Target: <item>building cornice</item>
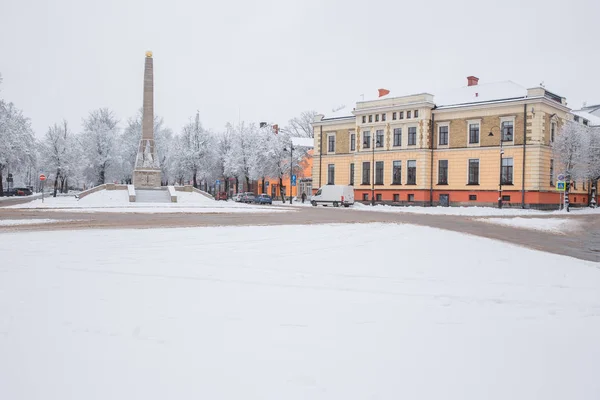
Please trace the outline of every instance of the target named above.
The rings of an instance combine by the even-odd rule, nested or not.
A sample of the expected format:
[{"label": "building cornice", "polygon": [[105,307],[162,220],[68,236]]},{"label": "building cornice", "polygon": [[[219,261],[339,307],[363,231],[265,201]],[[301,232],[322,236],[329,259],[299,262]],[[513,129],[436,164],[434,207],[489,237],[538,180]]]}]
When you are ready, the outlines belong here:
[{"label": "building cornice", "polygon": [[433,112],[437,114],[453,112],[457,110],[472,109],[480,109],[499,108],[508,105],[519,105],[537,103],[542,103],[556,108],[567,113],[571,111],[571,109],[562,104],[560,104],[543,96],[531,97],[508,99],[485,102],[477,103],[457,104],[459,105],[442,106],[434,109]]}]

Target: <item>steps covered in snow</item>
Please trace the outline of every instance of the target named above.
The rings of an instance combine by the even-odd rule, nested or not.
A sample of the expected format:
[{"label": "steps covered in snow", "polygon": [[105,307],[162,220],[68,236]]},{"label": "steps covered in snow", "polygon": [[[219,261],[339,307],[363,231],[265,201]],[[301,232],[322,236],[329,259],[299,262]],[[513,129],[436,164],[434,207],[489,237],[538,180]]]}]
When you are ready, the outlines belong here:
[{"label": "steps covered in snow", "polygon": [[168,191],[160,189],[136,189],[136,203],[171,203],[171,198]]}]

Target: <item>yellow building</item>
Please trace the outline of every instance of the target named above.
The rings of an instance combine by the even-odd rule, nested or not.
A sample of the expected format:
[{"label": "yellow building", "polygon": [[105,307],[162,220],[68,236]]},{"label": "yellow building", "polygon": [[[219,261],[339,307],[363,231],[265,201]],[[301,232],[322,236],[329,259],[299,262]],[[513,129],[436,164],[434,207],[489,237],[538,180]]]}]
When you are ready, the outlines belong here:
[{"label": "yellow building", "polygon": [[[353,110],[330,116],[318,115],[313,124],[315,143],[313,167],[313,191],[326,184],[347,184],[355,186],[355,199],[359,201],[404,205],[495,205],[501,197],[504,206],[520,206],[536,208],[557,208],[560,202],[560,194],[555,189],[556,176],[562,171],[555,168],[550,144],[562,125],[573,117],[564,99],[541,87],[526,89],[510,81],[479,85],[477,77],[469,77],[467,86],[435,96],[427,93],[398,97],[386,96],[376,99],[357,102]],[[587,204],[587,189],[583,183],[576,183],[571,191],[571,204]]]}]

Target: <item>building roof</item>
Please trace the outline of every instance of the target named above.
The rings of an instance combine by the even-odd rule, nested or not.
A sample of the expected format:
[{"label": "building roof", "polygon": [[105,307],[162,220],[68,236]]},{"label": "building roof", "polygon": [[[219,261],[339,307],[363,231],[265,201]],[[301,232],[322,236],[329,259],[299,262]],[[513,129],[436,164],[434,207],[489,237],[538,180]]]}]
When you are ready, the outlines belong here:
[{"label": "building roof", "polygon": [[354,101],[352,102],[347,103],[345,104],[350,104],[337,109],[332,110],[332,112],[325,115],[323,119],[324,120],[330,120],[350,117],[354,119],[354,115],[352,113],[354,105],[356,102]]},{"label": "building roof", "polygon": [[572,114],[579,116],[581,118],[589,121],[588,124],[590,126],[600,126],[600,117],[597,116],[590,113],[586,111],[578,110],[571,110]]},{"label": "building roof", "polygon": [[439,95],[434,95],[434,102],[438,108],[470,104],[519,99],[527,97],[527,89],[511,81],[504,81],[495,83],[479,84],[471,86],[466,86],[440,93]]}]

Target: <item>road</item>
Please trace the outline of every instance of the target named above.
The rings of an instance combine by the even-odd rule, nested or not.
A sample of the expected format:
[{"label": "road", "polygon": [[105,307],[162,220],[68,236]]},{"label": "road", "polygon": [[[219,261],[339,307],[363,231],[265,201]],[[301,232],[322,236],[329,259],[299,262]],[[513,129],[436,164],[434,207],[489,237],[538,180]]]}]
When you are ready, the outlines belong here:
[{"label": "road", "polygon": [[[0,226],[0,232],[21,232],[45,230],[102,229],[188,227],[217,226],[322,224],[331,223],[392,223],[421,225],[485,237],[519,245],[547,252],[564,255],[591,261],[600,262],[600,215],[563,215],[558,218],[569,218],[577,221],[582,230],[567,234],[553,234],[540,231],[519,229],[481,222],[469,217],[376,212],[351,209],[344,209],[301,207],[294,207],[294,211],[283,213],[260,213],[210,214],[188,213],[163,214],[121,213],[84,213],[65,210],[57,211],[48,211],[29,209],[14,209],[0,208],[0,219],[19,219],[48,218],[65,221],[51,224]],[[435,251],[435,243],[431,243],[432,251]],[[554,215],[540,218],[556,218]]]}]

